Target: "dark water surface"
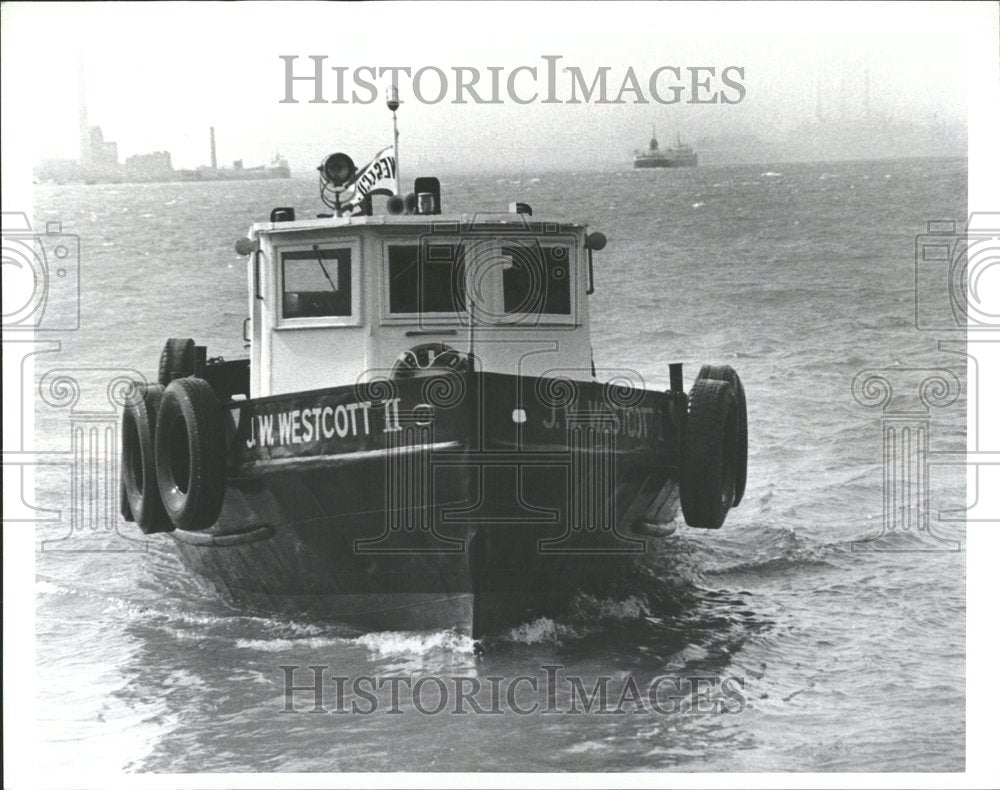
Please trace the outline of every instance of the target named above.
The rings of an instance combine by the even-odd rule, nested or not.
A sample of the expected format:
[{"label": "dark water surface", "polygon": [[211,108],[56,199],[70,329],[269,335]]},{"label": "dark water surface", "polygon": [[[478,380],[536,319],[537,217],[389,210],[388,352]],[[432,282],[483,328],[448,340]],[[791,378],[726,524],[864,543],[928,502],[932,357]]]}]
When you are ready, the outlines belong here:
[{"label": "dark water surface", "polygon": [[[523,184],[485,176],[443,179],[444,211],[502,210],[513,199],[528,200],[540,215],[586,220],[610,239],[596,259],[598,289],[591,302],[596,363],[639,370],[653,387],[667,388],[667,362],[687,362],[688,383],[702,361],[734,364],[747,387],[751,436],[748,495],[718,534],[679,528],[638,570],[609,589],[581,591],[562,617],[526,622],[480,646],[453,632],[364,633],[331,623],[291,621],[230,609],[181,567],[167,538],[132,544],[115,537],[104,547],[130,551],[90,551],[60,523],[38,528],[37,587],[38,722],[49,769],[160,771],[528,770],[957,771],[965,765],[965,556],[919,536],[896,532],[879,540],[881,551],[859,550],[854,542],[878,534],[882,521],[882,413],[853,399],[851,381],[863,368],[949,368],[964,380],[964,358],[938,349],[938,336],[914,329],[913,241],[929,219],[964,218],[966,185],[964,160],[699,168],[686,171],[548,174]],[[57,366],[154,372],[166,336],[191,336],[209,346],[209,355],[240,356],[247,299],[245,268],[232,243],[275,205],[296,205],[303,217],[321,209],[312,178],[283,182],[37,188],[35,223],[58,219],[82,240],[82,328],[61,338],[62,350],[37,357],[36,374]],[[284,713],[284,666],[300,666],[296,683],[309,682],[308,665],[326,666],[328,676],[432,676],[479,679],[531,676],[544,688],[547,666],[560,666],[556,712],[516,715],[500,699],[501,714],[423,715],[405,693],[394,716],[388,687],[377,692],[379,710],[371,715],[312,713],[312,694],[297,695],[298,713]],[[614,701],[630,676],[643,690],[658,677],[740,678],[744,703],[732,714],[699,714],[690,694],[677,712],[565,714],[570,675],[589,688],[606,675]],[[964,395],[932,415],[932,448],[964,450]],[[964,507],[964,478],[959,468],[935,470],[932,489],[934,511]],[[67,412],[39,401],[36,420],[40,442],[52,450],[68,446]],[[37,504],[67,512],[72,506],[69,472],[39,473]],[[523,683],[523,706],[548,701]],[[718,699],[719,686],[710,682],[701,702]],[[423,706],[433,708],[437,691],[430,685]]]}]

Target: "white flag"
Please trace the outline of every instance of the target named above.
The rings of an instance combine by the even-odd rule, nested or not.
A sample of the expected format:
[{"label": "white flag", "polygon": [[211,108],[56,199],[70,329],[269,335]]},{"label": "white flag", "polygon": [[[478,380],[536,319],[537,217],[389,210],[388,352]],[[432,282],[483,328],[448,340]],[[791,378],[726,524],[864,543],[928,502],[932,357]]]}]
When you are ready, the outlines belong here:
[{"label": "white flag", "polygon": [[368,195],[396,195],[396,180],[397,166],[393,146],[390,145],[380,151],[365,167],[360,170],[353,181],[349,186],[353,186],[353,194],[343,202],[346,209],[357,209]]}]

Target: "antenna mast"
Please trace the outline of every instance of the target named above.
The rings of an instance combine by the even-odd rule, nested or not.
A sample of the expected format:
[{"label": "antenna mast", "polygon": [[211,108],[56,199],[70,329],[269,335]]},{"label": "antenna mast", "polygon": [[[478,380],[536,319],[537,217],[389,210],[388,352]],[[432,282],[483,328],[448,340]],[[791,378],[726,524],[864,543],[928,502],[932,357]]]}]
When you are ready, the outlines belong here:
[{"label": "antenna mast", "polygon": [[397,86],[393,84],[387,89],[386,104],[388,108],[392,113],[393,123],[394,157],[396,166],[395,181],[395,190],[397,195],[400,195],[399,151],[398,140],[399,138],[396,113],[401,103],[399,99]]}]

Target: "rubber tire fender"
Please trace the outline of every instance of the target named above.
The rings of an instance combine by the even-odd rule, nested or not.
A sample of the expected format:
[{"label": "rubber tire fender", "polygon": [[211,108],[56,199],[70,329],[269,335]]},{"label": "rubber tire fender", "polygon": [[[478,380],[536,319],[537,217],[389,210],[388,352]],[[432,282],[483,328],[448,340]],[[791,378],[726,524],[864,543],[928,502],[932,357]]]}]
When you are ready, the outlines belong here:
[{"label": "rubber tire fender", "polygon": [[120,503],[123,517],[127,520],[136,522],[144,534],[150,534],[173,531],[174,526],[164,511],[157,480],[155,454],[155,431],[164,389],[161,385],[136,385],[123,411],[121,428]]},{"label": "rubber tire fender", "polygon": [[120,514],[124,521],[134,523],[135,519],[130,506],[127,492],[124,480],[124,472],[120,476],[120,485],[119,508]]},{"label": "rubber tire fender", "polygon": [[195,371],[195,341],[190,338],[169,338],[166,342],[160,356],[158,371],[158,383],[164,387],[168,386],[175,376],[180,377],[185,377],[193,375]]},{"label": "rubber tire fender", "polygon": [[683,446],[680,493],[682,510],[686,523],[693,528],[716,529],[722,526],[735,498],[736,472],[735,468],[736,454],[734,445],[737,439],[737,403],[732,385],[724,381],[703,378],[695,381],[688,396],[688,411]]},{"label": "rubber tire fender", "polygon": [[737,469],[736,478],[736,489],[733,507],[738,506],[743,499],[746,487],[748,462],[748,425],[746,397],[744,388],[740,378],[735,369],[728,365],[705,365],[700,368],[697,378],[715,379],[729,382],[735,389],[738,413]]},{"label": "rubber tire fender", "polygon": [[222,407],[209,383],[199,377],[176,378],[164,391],[156,427],[156,474],[161,498],[167,515],[177,528],[189,531],[207,530],[218,520],[224,500],[227,468],[226,440]]}]

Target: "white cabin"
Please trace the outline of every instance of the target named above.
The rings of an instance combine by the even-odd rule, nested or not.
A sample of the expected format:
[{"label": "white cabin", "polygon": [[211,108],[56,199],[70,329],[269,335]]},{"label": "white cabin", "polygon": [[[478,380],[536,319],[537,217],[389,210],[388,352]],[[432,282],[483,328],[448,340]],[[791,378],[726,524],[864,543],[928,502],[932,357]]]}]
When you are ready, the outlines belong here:
[{"label": "white cabin", "polygon": [[317,389],[388,377],[406,349],[437,342],[475,358],[478,371],[591,380],[593,371],[587,293],[591,288],[585,226],[537,219],[513,213],[466,216],[384,215],[254,223],[248,236],[260,249],[249,257],[248,271],[251,342],[251,398]]}]

